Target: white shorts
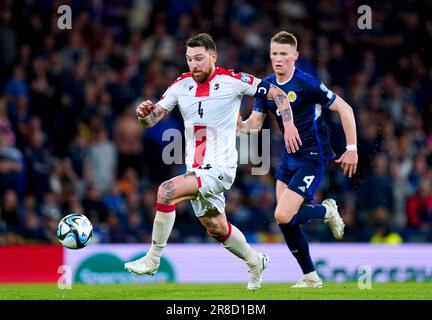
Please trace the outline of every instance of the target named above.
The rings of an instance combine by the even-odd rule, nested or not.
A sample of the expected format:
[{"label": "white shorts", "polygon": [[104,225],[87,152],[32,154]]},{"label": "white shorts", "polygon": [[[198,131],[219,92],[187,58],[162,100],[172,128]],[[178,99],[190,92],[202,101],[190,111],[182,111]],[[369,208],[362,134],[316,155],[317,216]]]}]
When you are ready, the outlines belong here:
[{"label": "white shorts", "polygon": [[216,209],[220,213],[224,212],[225,206],[225,201],[224,192],[230,189],[234,181],[237,167],[222,167],[215,165],[206,168],[206,164],[198,168],[191,169],[195,172],[198,179],[199,189],[199,193],[196,199],[191,200],[191,203],[196,216],[199,217],[206,215],[207,211]]}]

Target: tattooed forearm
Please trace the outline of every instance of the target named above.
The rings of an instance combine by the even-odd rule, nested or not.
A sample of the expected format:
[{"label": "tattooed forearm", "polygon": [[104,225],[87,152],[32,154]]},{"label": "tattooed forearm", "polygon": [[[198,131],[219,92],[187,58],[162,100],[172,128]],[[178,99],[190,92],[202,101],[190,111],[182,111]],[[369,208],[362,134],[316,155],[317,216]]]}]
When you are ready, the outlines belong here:
[{"label": "tattooed forearm", "polygon": [[174,198],[176,191],[175,187],[172,181],[164,181],[160,186],[158,190],[157,199],[158,202],[162,204],[171,204],[171,203]]},{"label": "tattooed forearm", "polygon": [[[274,97],[274,101],[280,111],[280,112],[283,122],[288,122],[292,120],[292,115],[291,111],[286,95],[282,94],[277,94],[275,98]],[[288,104],[288,108],[286,107]]]},{"label": "tattooed forearm", "polygon": [[284,122],[285,123],[289,122],[293,120],[293,117],[291,107],[289,103],[288,98],[286,94],[283,90],[276,86],[272,84],[271,83],[269,94],[270,99],[272,99],[275,103],[281,115],[283,123]]},{"label": "tattooed forearm", "polygon": [[145,117],[143,118],[139,118],[139,122],[145,127],[148,128],[152,127],[156,124],[167,114],[167,110],[164,109],[160,107],[155,109],[152,112]]},{"label": "tattooed forearm", "polygon": [[291,110],[287,109],[285,109],[281,111],[281,115],[283,122],[288,122],[292,120],[292,115]]}]

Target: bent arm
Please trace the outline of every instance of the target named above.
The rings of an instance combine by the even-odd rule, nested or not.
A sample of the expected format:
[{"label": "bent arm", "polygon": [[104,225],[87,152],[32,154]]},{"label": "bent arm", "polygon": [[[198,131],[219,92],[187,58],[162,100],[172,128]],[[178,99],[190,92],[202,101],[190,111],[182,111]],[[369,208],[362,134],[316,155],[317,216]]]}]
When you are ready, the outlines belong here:
[{"label": "bent arm", "polygon": [[299,150],[299,146],[301,146],[302,142],[297,129],[295,125],[294,126],[294,121],[291,106],[288,100],[286,93],[281,89],[271,84],[269,91],[266,98],[272,99],[275,103],[280,112],[284,128],[284,137],[285,143],[288,153],[294,153]]},{"label": "bent arm", "polygon": [[146,128],[150,128],[157,124],[161,119],[169,113],[169,111],[163,108],[158,104],[154,105],[147,100],[140,104],[137,109],[137,115],[138,119],[142,126]]},{"label": "bent arm", "polygon": [[347,145],[357,145],[356,125],[354,113],[350,105],[341,98],[338,95],[335,100],[329,108],[333,111],[337,112],[339,114],[345,135]]},{"label": "bent arm", "polygon": [[335,161],[336,163],[340,164],[344,174],[351,178],[353,174],[355,174],[357,170],[358,156],[356,142],[357,144],[356,125],[354,115],[352,108],[340,97],[336,97],[335,101],[331,104],[330,109],[333,111],[337,111],[341,120],[347,144],[346,151],[342,154],[340,158]]},{"label": "bent arm", "polygon": [[238,129],[246,133],[255,132],[256,132],[260,131],[263,125],[265,117],[266,117],[266,113],[255,111],[253,111],[249,117],[244,121],[242,119],[239,113],[238,124]]},{"label": "bent arm", "polygon": [[284,126],[284,127],[288,124],[294,124],[293,120],[293,116],[290,104],[289,103],[288,98],[286,94],[283,90],[272,84],[271,84],[267,97],[268,98],[274,101],[276,105],[280,112]]}]

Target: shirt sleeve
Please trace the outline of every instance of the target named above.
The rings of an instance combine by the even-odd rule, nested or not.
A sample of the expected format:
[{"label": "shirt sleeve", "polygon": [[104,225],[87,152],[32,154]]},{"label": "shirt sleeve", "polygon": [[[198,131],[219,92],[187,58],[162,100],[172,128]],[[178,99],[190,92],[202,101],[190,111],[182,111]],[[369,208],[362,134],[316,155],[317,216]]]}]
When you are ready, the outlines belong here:
[{"label": "shirt sleeve", "polygon": [[253,111],[261,112],[263,113],[267,113],[268,109],[268,100],[260,97],[256,97],[254,100],[253,107]]},{"label": "shirt sleeve", "polygon": [[161,106],[163,108],[169,111],[172,111],[174,107],[178,104],[177,90],[178,84],[174,83],[166,90],[157,104]]},{"label": "shirt sleeve", "polygon": [[315,97],[316,101],[324,107],[327,108],[332,104],[336,97],[336,94],[327,88],[324,83],[320,81],[320,85],[312,88],[311,87],[313,97]]},{"label": "shirt sleeve", "polygon": [[244,95],[254,96],[257,90],[258,86],[261,81],[262,80],[257,78],[252,75],[245,73],[241,72],[237,74],[233,74],[234,78],[236,79],[235,81],[235,85],[237,90],[239,94]]}]

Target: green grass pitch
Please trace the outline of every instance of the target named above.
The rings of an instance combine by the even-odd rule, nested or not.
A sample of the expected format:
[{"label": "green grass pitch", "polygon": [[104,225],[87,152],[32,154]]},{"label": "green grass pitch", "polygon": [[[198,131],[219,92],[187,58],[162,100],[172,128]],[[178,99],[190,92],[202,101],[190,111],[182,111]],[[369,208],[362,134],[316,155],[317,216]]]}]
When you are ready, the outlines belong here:
[{"label": "green grass pitch", "polygon": [[371,289],[359,289],[356,283],[325,283],[322,289],[294,289],[289,287],[293,284],[276,284],[264,283],[261,289],[254,291],[246,290],[245,284],[178,284],[172,283],[142,284],[138,285],[134,284],[96,285],[73,284],[71,289],[59,289],[56,284],[15,284],[0,285],[0,300],[103,300],[107,299],[112,300],[426,300],[432,300],[432,283],[402,282],[398,283],[373,283]]}]

